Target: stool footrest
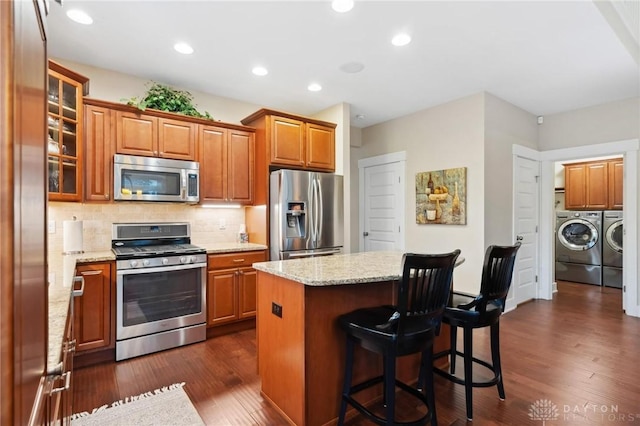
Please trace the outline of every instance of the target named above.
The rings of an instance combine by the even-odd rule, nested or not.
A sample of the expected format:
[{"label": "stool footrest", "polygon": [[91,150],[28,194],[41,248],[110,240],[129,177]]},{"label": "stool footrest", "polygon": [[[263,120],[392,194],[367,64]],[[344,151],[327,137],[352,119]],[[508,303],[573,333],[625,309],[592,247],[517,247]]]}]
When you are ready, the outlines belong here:
[{"label": "stool footrest", "polygon": [[[370,387],[383,382],[384,376],[378,376],[373,378],[352,386],[351,387],[348,394],[343,394],[342,397],[359,412],[373,422],[380,425],[388,425],[388,420],[375,414],[366,407],[352,397],[352,395]],[[397,379],[395,379],[395,385],[420,401],[428,408],[429,406],[425,395],[416,389]],[[412,426],[421,426],[431,422],[432,413],[430,409],[425,415],[416,420],[405,422],[399,422],[393,421],[393,425]]]},{"label": "stool footrest", "polygon": [[[475,357],[472,357],[472,361],[484,367],[489,369],[495,376],[491,379],[486,381],[478,382],[471,382],[471,386],[476,387],[488,387],[495,386],[500,381],[500,377],[496,373],[493,365],[483,360],[479,359]],[[433,369],[434,372],[443,377],[458,384],[465,385],[466,383],[465,379],[463,379],[439,368],[434,366]],[[442,351],[435,355],[434,354],[434,359],[450,354],[450,351]],[[456,351],[456,355],[464,357],[464,353]]]}]

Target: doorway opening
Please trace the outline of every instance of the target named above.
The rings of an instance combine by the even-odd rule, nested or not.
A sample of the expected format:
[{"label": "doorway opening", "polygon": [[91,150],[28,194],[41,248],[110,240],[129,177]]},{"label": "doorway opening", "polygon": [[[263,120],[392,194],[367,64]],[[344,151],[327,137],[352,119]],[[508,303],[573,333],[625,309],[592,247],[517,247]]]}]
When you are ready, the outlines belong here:
[{"label": "doorway opening", "polygon": [[623,253],[623,261],[625,266],[623,274],[622,306],[627,315],[640,316],[640,311],[638,301],[638,270],[636,261],[638,250],[637,227],[636,219],[637,215],[637,194],[633,189],[637,180],[637,158],[639,146],[639,140],[630,140],[540,152],[541,170],[541,192],[540,209],[542,213],[540,219],[540,280],[539,297],[546,299],[551,299],[554,285],[555,246],[555,163],[573,161],[582,158],[593,158],[609,156],[623,156],[624,172],[623,185],[624,203],[623,218],[625,225],[625,249]]}]

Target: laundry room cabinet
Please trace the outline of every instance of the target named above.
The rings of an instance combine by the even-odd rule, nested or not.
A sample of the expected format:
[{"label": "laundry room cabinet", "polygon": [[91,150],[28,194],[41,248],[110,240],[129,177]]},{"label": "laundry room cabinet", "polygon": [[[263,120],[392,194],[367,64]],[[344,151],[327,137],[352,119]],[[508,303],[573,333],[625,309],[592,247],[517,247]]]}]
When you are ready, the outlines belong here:
[{"label": "laundry room cabinet", "polygon": [[618,159],[609,161],[608,166],[608,175],[609,173],[608,182],[608,209],[613,210],[623,210],[623,181],[624,179],[623,158]]},{"label": "laundry room cabinet", "polygon": [[591,210],[622,209],[622,182],[623,178],[622,159],[618,159],[564,164],[565,182],[565,209],[570,210]]}]

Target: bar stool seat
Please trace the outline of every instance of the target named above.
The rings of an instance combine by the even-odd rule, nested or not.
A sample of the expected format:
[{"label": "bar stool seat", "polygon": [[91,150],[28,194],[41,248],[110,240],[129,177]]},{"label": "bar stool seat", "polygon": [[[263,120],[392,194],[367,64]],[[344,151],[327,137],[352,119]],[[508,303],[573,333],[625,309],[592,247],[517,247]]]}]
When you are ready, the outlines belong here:
[{"label": "bar stool seat", "polygon": [[[499,338],[499,321],[504,309],[505,301],[511,284],[516,255],[520,246],[519,242],[512,246],[491,246],[487,248],[484,260],[480,292],[477,296],[456,292],[452,292],[450,304],[445,310],[442,321],[450,325],[450,334],[451,346],[449,350],[443,351],[434,355],[433,360],[445,356],[450,356],[450,364],[448,372],[433,366],[434,372],[454,382],[465,386],[466,413],[467,420],[471,421],[473,417],[472,391],[473,387],[486,387],[497,386],[500,400],[505,400],[505,395],[500,357]],[[490,327],[491,363],[473,356],[473,329]],[[492,374],[492,378],[484,381],[473,381],[473,363],[478,364],[488,369]],[[457,354],[464,357],[464,378],[455,375]],[[457,327],[463,328],[463,352],[457,350]],[[424,381],[420,377],[419,382]]]},{"label": "bar stool seat", "polygon": [[[348,403],[370,420],[377,424],[386,425],[423,425],[429,423],[436,426],[435,403],[431,363],[433,342],[439,330],[443,312],[449,297],[453,268],[461,250],[456,250],[450,253],[429,255],[423,254],[404,254],[403,259],[403,274],[398,286],[397,305],[381,306],[359,309],[338,317],[339,326],[346,332],[346,355],[344,380],[338,424],[343,426]],[[428,365],[426,377],[427,386],[424,393],[415,388],[396,379],[396,358],[415,353],[422,353],[422,366]],[[383,374],[366,380],[357,384],[352,384],[354,349],[357,344],[367,350],[381,355],[383,359]],[[396,387],[406,392],[428,408],[426,414],[420,418],[409,422],[395,422],[395,397]],[[383,390],[383,401],[386,406],[385,417],[378,416],[354,398],[354,394],[381,383]]]}]

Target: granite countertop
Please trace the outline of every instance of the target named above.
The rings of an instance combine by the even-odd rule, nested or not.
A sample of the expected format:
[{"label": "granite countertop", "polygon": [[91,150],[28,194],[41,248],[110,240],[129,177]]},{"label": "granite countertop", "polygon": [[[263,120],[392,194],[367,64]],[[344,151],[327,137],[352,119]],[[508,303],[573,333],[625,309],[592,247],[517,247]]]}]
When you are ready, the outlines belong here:
[{"label": "granite countertop", "polygon": [[[72,292],[74,274],[76,265],[86,263],[115,261],[115,256],[112,250],[104,251],[85,252],[80,254],[66,255],[60,255],[62,259],[62,271],[57,272],[62,274],[61,284],[51,283],[48,288],[48,350],[47,367],[48,371],[54,371],[61,361],[62,347],[68,310]],[[254,243],[209,243],[196,245],[205,248],[208,254],[248,251],[266,250],[268,246]]]},{"label": "granite countertop", "polygon": [[254,263],[253,267],[257,270],[270,273],[274,275],[296,281],[309,286],[321,286],[341,284],[353,284],[371,282],[399,280],[402,272],[401,266],[402,252],[365,252],[361,253],[344,254],[298,259]]},{"label": "granite countertop", "polygon": [[[365,283],[400,280],[402,273],[402,260],[403,252],[368,252],[336,255],[308,258],[254,263],[253,267],[257,270],[265,272],[310,286],[323,286]],[[464,258],[459,257],[457,261],[456,266],[464,262]]]}]

